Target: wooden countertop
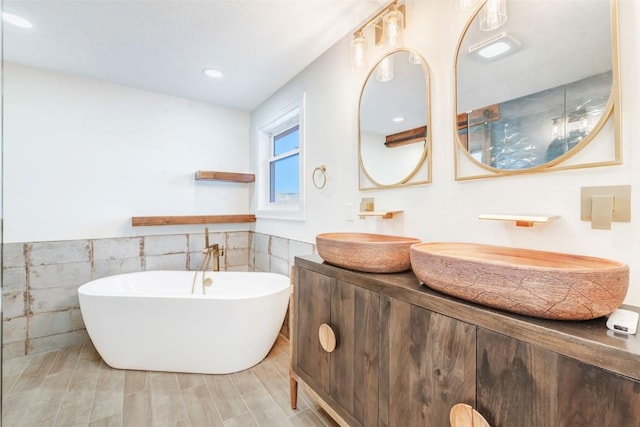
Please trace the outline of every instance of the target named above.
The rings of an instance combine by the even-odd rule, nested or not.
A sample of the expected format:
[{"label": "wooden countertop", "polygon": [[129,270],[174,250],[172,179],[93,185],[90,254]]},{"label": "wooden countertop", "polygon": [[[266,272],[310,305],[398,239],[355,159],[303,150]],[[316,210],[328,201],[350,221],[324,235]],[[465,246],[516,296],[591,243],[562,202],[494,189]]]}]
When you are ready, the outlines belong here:
[{"label": "wooden countertop", "polygon": [[[535,345],[640,381],[640,336],[618,334],[606,328],[605,317],[586,321],[560,321],[541,319],[519,315],[478,305],[442,294],[423,285],[411,271],[389,274],[364,273],[345,269],[327,264],[317,255],[294,258],[296,266],[330,276],[389,296],[456,319]],[[640,313],[640,307],[623,305],[622,308]]]}]

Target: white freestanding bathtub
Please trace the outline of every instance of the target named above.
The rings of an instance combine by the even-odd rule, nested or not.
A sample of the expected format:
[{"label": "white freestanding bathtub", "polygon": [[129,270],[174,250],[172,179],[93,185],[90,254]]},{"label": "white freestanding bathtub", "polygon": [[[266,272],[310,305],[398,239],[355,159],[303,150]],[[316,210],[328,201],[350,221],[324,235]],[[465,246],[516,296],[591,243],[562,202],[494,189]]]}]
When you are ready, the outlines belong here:
[{"label": "white freestanding bathtub", "polygon": [[100,355],[109,366],[122,369],[218,374],[235,372],[249,368],[264,359],[275,342],[286,313],[289,297],[289,277],[280,274],[252,272],[206,272],[206,277],[212,279],[212,284],[206,288],[206,295],[202,294],[202,273],[198,274],[194,295],[190,294],[195,272],[185,271],[147,271],[110,276],[89,282],[79,287],[78,291],[81,311],[89,336]]}]

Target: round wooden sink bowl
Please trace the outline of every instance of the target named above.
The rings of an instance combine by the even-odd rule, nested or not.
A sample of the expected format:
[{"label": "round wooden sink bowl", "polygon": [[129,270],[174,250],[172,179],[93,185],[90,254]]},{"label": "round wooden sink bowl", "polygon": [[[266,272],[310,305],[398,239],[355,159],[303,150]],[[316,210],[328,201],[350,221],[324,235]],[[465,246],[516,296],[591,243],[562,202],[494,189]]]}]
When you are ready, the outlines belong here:
[{"label": "round wooden sink bowl", "polygon": [[627,292],[629,280],[629,269],[626,264],[602,258],[469,243],[445,243],[433,242],[411,246],[411,266],[416,275],[426,286],[452,296],[487,306],[535,317],[562,320],[587,320],[610,314],[622,304]]},{"label": "round wooden sink bowl", "polygon": [[405,271],[411,267],[410,256],[410,248],[412,244],[421,243],[419,239],[408,237],[363,233],[325,233],[316,235],[316,242],[318,253],[327,263],[348,269],[366,272],[381,273],[388,273]]}]

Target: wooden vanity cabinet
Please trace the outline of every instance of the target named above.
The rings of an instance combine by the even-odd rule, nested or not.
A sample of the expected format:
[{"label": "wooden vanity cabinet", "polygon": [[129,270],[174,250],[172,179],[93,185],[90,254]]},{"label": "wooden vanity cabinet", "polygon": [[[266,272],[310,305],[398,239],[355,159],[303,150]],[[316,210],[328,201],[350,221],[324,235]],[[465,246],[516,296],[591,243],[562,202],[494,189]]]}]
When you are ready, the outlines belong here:
[{"label": "wooden vanity cabinet", "polygon": [[[294,371],[350,425],[377,426],[378,412],[378,382],[380,314],[380,295],[352,284],[300,268],[297,272],[297,282],[295,294],[295,333]],[[322,324],[328,324],[336,334],[337,347],[331,352],[325,351],[320,344],[319,329]]]},{"label": "wooden vanity cabinet", "polygon": [[[399,427],[449,427],[449,412],[457,402],[472,405],[494,427],[640,427],[640,336],[617,336],[606,329],[603,318],[579,322],[553,321],[522,316],[480,306],[440,294],[422,285],[411,272],[392,274],[359,273],[324,264],[318,257],[296,258],[296,276],[294,298],[292,381],[302,380],[312,392],[312,397],[320,402],[341,425]],[[326,322],[336,333],[337,345],[333,352],[324,351],[319,340],[319,327]],[[623,306],[639,312],[639,307]]]},{"label": "wooden vanity cabinet", "polygon": [[616,427],[640,425],[640,382],[597,367],[489,330],[477,328],[477,409],[493,427],[526,426],[583,426]]},{"label": "wooden vanity cabinet", "polygon": [[475,342],[475,326],[425,309],[409,303],[383,296],[383,335],[382,339],[383,355],[381,361],[380,426],[400,427],[415,426],[449,426],[449,413],[452,406],[457,403],[475,404],[475,381],[476,365]]},{"label": "wooden vanity cabinet", "polygon": [[[294,372],[351,426],[443,426],[448,424],[449,410],[454,403],[465,402],[473,404],[475,400],[475,327],[465,323],[380,294],[356,285],[308,270],[298,268],[295,296],[295,333]],[[319,327],[328,323],[336,334],[337,345],[334,351],[328,352],[322,348],[319,338]]]}]

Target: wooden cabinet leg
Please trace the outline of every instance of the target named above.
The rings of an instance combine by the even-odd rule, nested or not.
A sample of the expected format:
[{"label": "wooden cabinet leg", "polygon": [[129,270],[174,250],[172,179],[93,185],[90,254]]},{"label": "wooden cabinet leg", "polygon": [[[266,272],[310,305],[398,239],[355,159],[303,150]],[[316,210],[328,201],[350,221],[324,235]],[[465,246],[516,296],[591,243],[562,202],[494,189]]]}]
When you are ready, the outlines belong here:
[{"label": "wooden cabinet leg", "polygon": [[298,383],[292,375],[290,378],[290,400],[291,408],[293,409],[297,409],[298,386]]},{"label": "wooden cabinet leg", "polygon": [[298,387],[298,383],[293,372],[294,356],[294,340],[296,333],[295,316],[294,303],[295,299],[294,297],[296,277],[296,267],[292,265],[290,273],[290,296],[289,311],[290,349],[289,353],[290,359],[289,358],[290,366],[289,364],[290,379],[290,401],[291,409],[297,409]]}]

